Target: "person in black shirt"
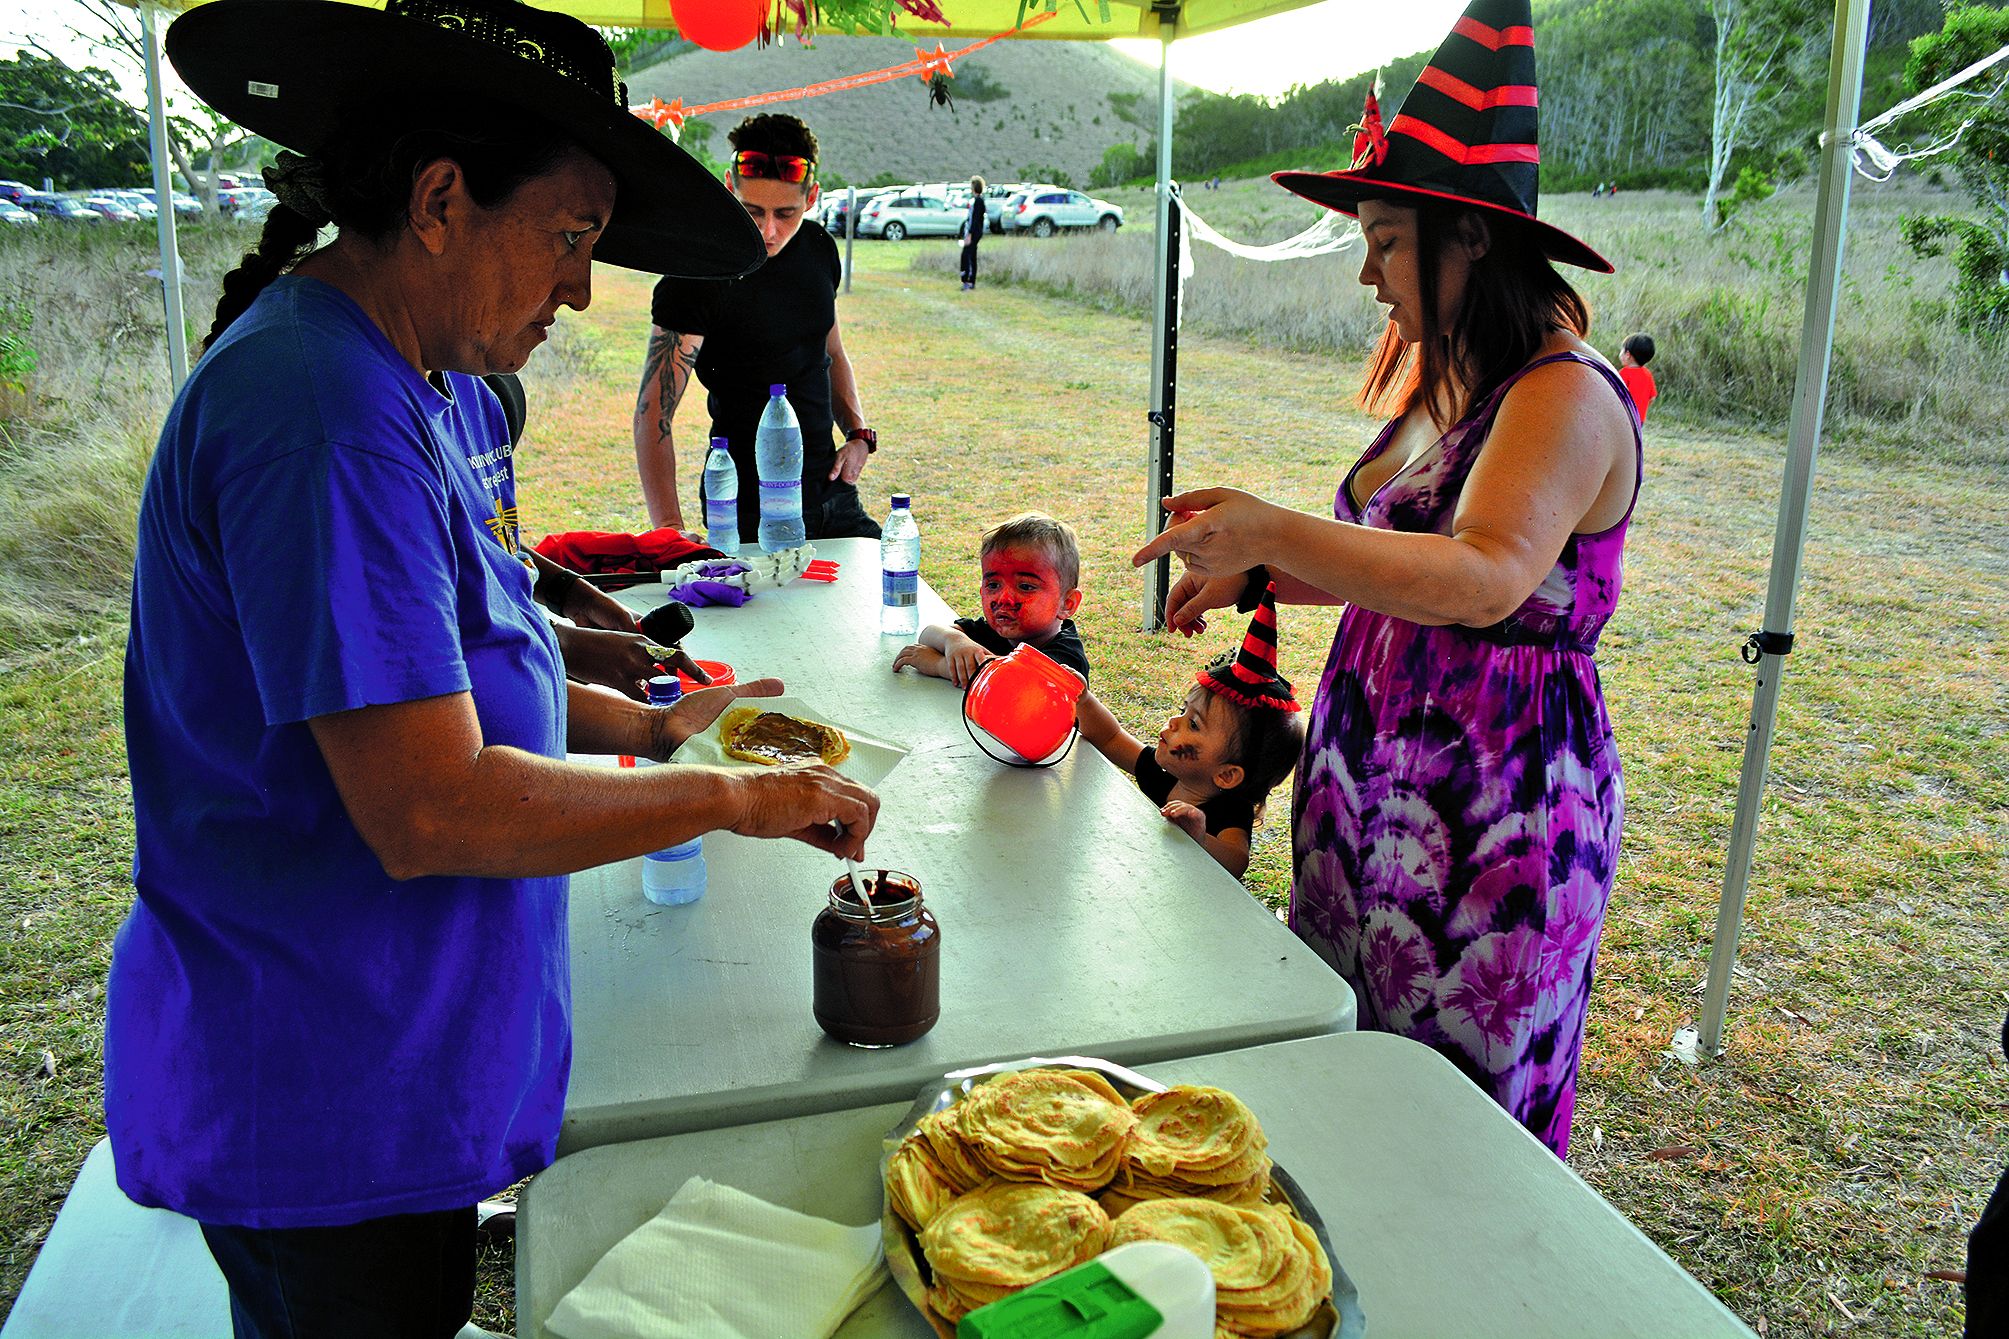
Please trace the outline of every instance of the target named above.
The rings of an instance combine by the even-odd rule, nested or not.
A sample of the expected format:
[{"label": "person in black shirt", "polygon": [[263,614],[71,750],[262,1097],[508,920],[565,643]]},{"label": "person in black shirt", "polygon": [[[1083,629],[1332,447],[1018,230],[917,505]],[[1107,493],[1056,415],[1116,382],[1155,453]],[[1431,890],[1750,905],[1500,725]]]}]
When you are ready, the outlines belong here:
[{"label": "person in black shirt", "polygon": [[[881,529],[863,510],[855,485],[878,438],[866,424],[852,365],[842,345],[835,302],[842,271],[838,248],[827,232],[804,216],[817,200],[815,137],[798,117],[773,114],[750,117],[731,133],[732,156],[726,182],[763,234],[767,260],[749,275],[726,281],[664,278],[654,290],[651,331],[634,419],[637,464],[651,525],[685,529],[702,523],[700,508],[685,509],[679,493],[672,420],[693,372],[707,389],[711,436],[726,438],[739,471],[740,537],[749,544],[758,532],[759,486],[753,439],[772,384],[784,384],[801,428],[803,447],[803,515],[808,538],[878,537]],[[833,427],[843,428],[844,444],[836,445]],[[701,463],[707,445],[698,443],[693,453]]]},{"label": "person in black shirt", "polygon": [[971,199],[969,216],[963,226],[963,243],[960,255],[960,271],[963,291],[974,290],[977,272],[978,245],[983,235],[986,221],[985,193],[987,188],[983,176],[973,176],[970,181]]},{"label": "person in black shirt", "polygon": [[1240,650],[1223,656],[1198,673],[1180,711],[1162,726],[1154,747],[1131,735],[1093,694],[1084,692],[1077,703],[1077,723],[1082,736],[1115,765],[1133,774],[1145,796],[1160,806],[1161,814],[1192,837],[1229,872],[1240,878],[1249,864],[1252,833],[1269,792],[1293,771],[1303,745],[1302,723],[1289,681],[1276,671],[1274,594],[1266,592]]}]

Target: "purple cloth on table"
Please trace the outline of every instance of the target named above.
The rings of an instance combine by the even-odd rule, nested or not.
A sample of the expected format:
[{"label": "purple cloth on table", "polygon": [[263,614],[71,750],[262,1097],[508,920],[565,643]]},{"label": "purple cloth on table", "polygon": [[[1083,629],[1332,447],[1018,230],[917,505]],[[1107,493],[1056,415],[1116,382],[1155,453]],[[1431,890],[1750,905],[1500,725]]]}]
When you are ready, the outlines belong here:
[{"label": "purple cloth on table", "polygon": [[669,589],[669,594],[693,607],[725,606],[736,607],[745,604],[752,596],[749,592],[719,581],[698,579],[687,581]]},{"label": "purple cloth on table", "polygon": [[[1623,806],[1621,767],[1591,652],[1619,597],[1628,513],[1609,531],[1570,537],[1551,573],[1514,614],[1493,628],[1429,627],[1353,605],[1343,612],[1309,717],[1294,797],[1291,927],[1353,985],[1363,1027],[1403,1034],[1439,1050],[1558,1155],[1566,1153],[1595,957],[1618,854]],[[1359,507],[1352,496],[1353,474],[1387,447],[1393,423],[1340,484],[1336,518],[1398,532],[1448,534],[1467,474],[1484,445],[1500,402],[1517,375]],[[1603,374],[1623,401],[1626,391],[1602,363],[1562,354]]]}]

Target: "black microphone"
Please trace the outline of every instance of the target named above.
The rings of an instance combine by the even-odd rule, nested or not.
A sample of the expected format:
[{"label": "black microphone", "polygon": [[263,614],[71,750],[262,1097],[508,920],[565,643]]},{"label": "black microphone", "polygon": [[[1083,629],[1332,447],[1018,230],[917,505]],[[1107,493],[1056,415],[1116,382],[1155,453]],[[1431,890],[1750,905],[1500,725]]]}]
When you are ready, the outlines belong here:
[{"label": "black microphone", "polygon": [[682,602],[671,600],[646,614],[640,620],[641,631],[652,642],[666,646],[676,647],[692,631],[695,621],[690,607]]}]

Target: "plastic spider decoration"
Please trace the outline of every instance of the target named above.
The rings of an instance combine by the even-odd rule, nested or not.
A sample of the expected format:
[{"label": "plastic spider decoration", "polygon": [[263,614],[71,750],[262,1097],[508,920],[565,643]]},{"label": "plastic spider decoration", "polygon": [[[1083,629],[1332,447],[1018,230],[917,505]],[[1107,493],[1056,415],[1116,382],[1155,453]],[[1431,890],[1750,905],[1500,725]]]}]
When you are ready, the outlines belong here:
[{"label": "plastic spider decoration", "polygon": [[931,75],[928,80],[927,93],[931,107],[945,106],[953,111],[953,101],[950,91],[949,77],[943,73],[938,72]]}]

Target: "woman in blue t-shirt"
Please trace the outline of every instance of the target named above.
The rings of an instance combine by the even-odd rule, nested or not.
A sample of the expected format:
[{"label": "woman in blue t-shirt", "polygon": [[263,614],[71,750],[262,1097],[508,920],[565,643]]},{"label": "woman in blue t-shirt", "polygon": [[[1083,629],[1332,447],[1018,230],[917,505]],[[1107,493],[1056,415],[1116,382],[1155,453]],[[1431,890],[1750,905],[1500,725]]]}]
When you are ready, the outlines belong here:
[{"label": "woman in blue t-shirt", "polygon": [[176,20],[166,46],[185,82],[223,115],[289,148],[267,177],[279,197],[254,252],[227,278],[205,354],[167,416],[142,501],[124,704],[136,817],[135,904],[116,939],[107,995],[106,1113],[120,1185],[135,1200],[196,1218],[229,1285],[237,1335],[452,1335],[471,1314],[475,1203],[553,1160],[570,1059],[564,875],[722,829],[860,854],[878,805],[871,792],[823,768],[753,774],[686,767],[622,771],[568,765],[570,751],[667,756],[735,696],[778,693],[775,680],[693,694],[669,712],[568,686],[517,537],[512,452],[499,406],[478,375],[520,369],[563,307],[586,307],[593,259],[659,273],[728,277],[757,265],[762,244],[737,202],[672,143],[625,111],[610,51],[585,24],[505,0],[392,0],[387,10],[295,0],[217,0]]}]

